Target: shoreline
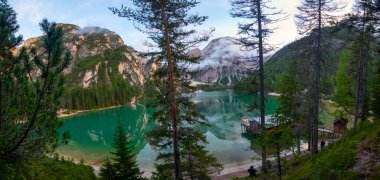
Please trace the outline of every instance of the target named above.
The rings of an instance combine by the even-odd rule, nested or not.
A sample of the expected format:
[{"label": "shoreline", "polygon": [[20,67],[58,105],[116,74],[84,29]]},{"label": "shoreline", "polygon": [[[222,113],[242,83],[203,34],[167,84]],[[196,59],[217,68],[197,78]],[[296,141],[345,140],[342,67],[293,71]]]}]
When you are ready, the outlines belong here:
[{"label": "shoreline", "polygon": [[68,110],[66,109],[60,109],[57,113],[57,118],[63,118],[70,117],[83,113],[88,112],[92,112],[106,110],[112,109],[128,105],[132,105],[130,106],[136,105],[137,99],[139,97],[134,97],[130,100],[132,101],[128,104],[112,106],[100,108],[93,109],[87,110],[76,110],[78,111],[72,110],[74,112],[67,114],[62,113]]},{"label": "shoreline", "polygon": [[274,92],[269,92],[268,95],[270,96],[274,96],[278,97],[282,95],[281,94]]},{"label": "shoreline", "polygon": [[65,111],[61,109],[57,114],[57,118],[63,118],[70,117],[83,113],[88,112],[92,112],[105,110],[112,109],[124,106],[125,105],[116,105],[118,106],[113,106],[101,108],[94,109],[88,110],[84,110],[72,111],[74,112],[67,114],[65,114],[61,111]]}]

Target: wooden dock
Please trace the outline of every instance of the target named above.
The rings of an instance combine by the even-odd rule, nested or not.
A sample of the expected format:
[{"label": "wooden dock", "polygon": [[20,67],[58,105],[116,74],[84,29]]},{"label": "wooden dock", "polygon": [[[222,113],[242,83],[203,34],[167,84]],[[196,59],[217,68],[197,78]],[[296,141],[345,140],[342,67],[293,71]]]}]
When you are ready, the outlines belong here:
[{"label": "wooden dock", "polygon": [[318,128],[318,134],[323,137],[332,137],[334,138],[338,136],[335,132],[334,134],[334,131],[330,129],[320,128]]},{"label": "wooden dock", "polygon": [[[241,127],[242,133],[247,133],[255,135],[259,135],[261,132],[261,130],[259,126],[253,126],[248,123],[242,122],[241,123]],[[340,135],[336,134],[333,130],[324,128],[318,128],[318,132],[319,136],[324,137],[335,138],[339,136]],[[275,128],[275,126],[271,126],[266,128],[268,130]]]}]

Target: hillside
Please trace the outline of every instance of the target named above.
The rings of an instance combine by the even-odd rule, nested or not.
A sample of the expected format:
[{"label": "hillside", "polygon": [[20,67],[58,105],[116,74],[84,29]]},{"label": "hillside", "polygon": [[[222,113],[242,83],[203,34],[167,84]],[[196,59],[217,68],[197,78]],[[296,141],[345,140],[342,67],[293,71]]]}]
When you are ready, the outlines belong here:
[{"label": "hillside", "polygon": [[[380,124],[378,120],[374,122],[367,122],[363,124],[355,131],[352,129],[335,143],[331,143],[324,149],[319,151],[318,155],[312,156],[311,154],[307,153],[290,160],[282,159],[283,176],[282,178],[286,180],[299,179],[327,179],[336,180],[334,179],[350,180],[363,179],[376,180],[380,178],[380,145]],[[275,169],[271,169],[269,179],[279,179]],[[249,177],[236,177],[235,180],[241,180],[250,179]],[[268,179],[268,177],[264,177],[260,174],[257,179]]]},{"label": "hillside", "polygon": [[[266,62],[264,66],[265,70],[265,81],[268,91],[278,91],[279,87],[279,80],[282,74],[288,71],[290,64],[295,60],[299,60],[304,62],[305,58],[298,55],[295,52],[305,46],[307,41],[309,37],[305,37],[287,45],[280,49]],[[350,46],[352,42],[354,37],[352,33],[345,30],[336,30],[333,28],[327,28],[323,30],[326,35],[326,43],[333,47],[327,47],[328,53],[326,54],[328,58],[326,62],[324,62],[323,67],[323,75],[325,80],[331,78],[336,75],[337,70],[339,66],[339,62],[338,57],[342,51]]]},{"label": "hillside", "polygon": [[[132,97],[137,96],[142,89],[146,80],[146,68],[150,69],[146,60],[140,56],[138,52],[131,47],[126,46],[119,35],[109,30],[97,27],[89,27],[81,28],[75,25],[67,24],[58,25],[64,30],[64,46],[65,50],[70,51],[73,57],[73,59],[69,67],[65,72],[66,80],[66,91],[63,100],[63,109],[80,110],[98,108],[124,104],[128,103]],[[43,42],[41,37],[37,37],[26,40],[23,46],[28,47],[36,47],[41,52],[44,50],[40,48]]]},{"label": "hillside", "polygon": [[331,145],[313,157],[309,155],[297,158],[288,162],[286,166],[286,175],[284,179],[316,179],[314,178],[323,179],[380,179],[380,162],[379,164],[380,156],[380,123],[377,121],[373,123],[368,122],[362,125],[356,132],[353,130],[349,131],[337,144]]},{"label": "hillside", "polygon": [[82,164],[76,164],[72,162],[56,157],[55,159],[46,158],[26,159],[10,161],[0,159],[0,179],[4,180],[23,179],[35,179],[39,180],[48,179],[60,179],[64,180],[79,179],[87,179],[85,180],[97,179],[94,174],[92,166],[86,166]]}]

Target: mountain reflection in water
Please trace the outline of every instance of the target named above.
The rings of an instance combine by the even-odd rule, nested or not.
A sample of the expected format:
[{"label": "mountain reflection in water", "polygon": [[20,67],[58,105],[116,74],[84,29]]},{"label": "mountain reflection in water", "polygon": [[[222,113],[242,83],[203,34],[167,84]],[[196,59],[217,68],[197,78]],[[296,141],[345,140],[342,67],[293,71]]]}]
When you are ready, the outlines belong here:
[{"label": "mountain reflection in water", "polygon": [[[147,143],[144,136],[153,124],[149,122],[154,109],[147,109],[142,105],[132,106],[126,106],[106,110],[83,113],[76,116],[70,117],[64,119],[65,124],[61,131],[69,131],[71,138],[68,145],[61,146],[56,151],[61,154],[78,160],[83,159],[87,162],[98,164],[102,162],[105,158],[110,157],[110,152],[114,150],[112,147],[114,130],[118,120],[122,121],[127,132],[132,135],[132,140],[140,167],[148,176],[154,169],[154,161],[157,154]],[[242,116],[255,117],[259,112],[247,113],[247,106],[254,100],[254,96],[235,92],[228,90],[222,91],[199,93],[193,97],[194,102],[198,105],[200,112],[204,114],[210,125],[206,127],[198,127],[201,131],[205,133],[208,141],[207,149],[216,156],[219,161],[225,165],[225,168],[239,166],[254,156],[255,154],[251,149],[251,140],[242,136],[240,123]],[[273,114],[278,105],[276,97],[266,96],[266,111],[267,115]]]}]

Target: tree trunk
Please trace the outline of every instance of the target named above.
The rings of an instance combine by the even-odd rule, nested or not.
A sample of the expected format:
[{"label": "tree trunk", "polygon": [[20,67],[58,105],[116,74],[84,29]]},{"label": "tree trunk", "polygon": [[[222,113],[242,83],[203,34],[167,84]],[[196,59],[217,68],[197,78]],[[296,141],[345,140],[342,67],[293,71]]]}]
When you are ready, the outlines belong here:
[{"label": "tree trunk", "polygon": [[191,154],[192,156],[191,151],[191,149],[188,145],[188,152],[189,160],[188,158],[189,162],[189,169],[190,179],[193,180],[194,178],[193,173],[192,169],[193,170],[192,158]]},{"label": "tree trunk", "polygon": [[301,154],[301,143],[300,134],[301,133],[297,132],[297,138],[296,136],[297,144],[297,153],[298,155]]},{"label": "tree trunk", "polygon": [[[361,122],[365,121],[366,117],[367,109],[366,103],[367,89],[368,68],[368,59],[369,61],[368,49],[367,49],[362,52],[364,52],[363,56],[363,68],[362,89],[361,106]],[[366,38],[364,38],[363,44],[365,44],[367,48],[369,37]]]},{"label": "tree trunk", "polygon": [[177,105],[175,92],[174,73],[174,60],[172,54],[171,43],[169,26],[167,17],[165,13],[162,8],[162,18],[164,26],[165,35],[166,51],[166,57],[168,62],[169,74],[169,79],[171,107],[172,122],[173,128],[173,137],[174,155],[174,159],[175,179],[177,180],[181,179],[180,170],[180,162],[179,141],[178,128],[177,109]]},{"label": "tree trunk", "polygon": [[2,105],[3,98],[2,100],[3,94],[2,86],[3,78],[3,68],[1,60],[0,61],[0,132],[3,126],[3,103]]},{"label": "tree trunk", "polygon": [[[358,117],[359,113],[360,94],[361,88],[361,79],[362,81],[361,74],[361,70],[362,72],[361,68],[359,68],[357,84],[356,93],[355,105],[354,112],[354,120],[353,125],[354,123],[354,128],[358,127],[357,126]],[[359,59],[359,66],[361,66],[361,63]]]},{"label": "tree trunk", "polygon": [[311,150],[312,154],[314,154],[318,153],[318,131],[319,111],[320,89],[320,81],[321,71],[322,53],[321,49],[322,37],[322,0],[318,0],[318,22],[317,37],[317,41],[316,58],[314,64],[315,65],[314,70],[314,86],[312,96],[312,135],[311,142],[312,140]]},{"label": "tree trunk", "polygon": [[282,180],[282,172],[281,161],[280,150],[279,139],[277,138],[276,148],[277,156],[277,162],[278,170],[279,180]]},{"label": "tree trunk", "polygon": [[[308,147],[307,146],[308,149],[306,150],[311,151],[311,116],[307,118],[307,133]],[[309,105],[310,109],[311,109],[311,105]],[[310,101],[312,100],[307,100]],[[311,110],[310,112],[311,115]]]},{"label": "tree trunk", "polygon": [[[263,54],[264,52],[263,41],[262,22],[261,1],[262,0],[256,0],[257,6],[258,20],[259,42],[259,66],[260,86],[260,109],[261,129],[261,136],[264,137],[266,132],[265,121],[265,96],[264,75],[264,59]],[[267,173],[266,151],[266,146],[262,144],[262,169],[263,173]]]},{"label": "tree trunk", "polygon": [[364,51],[363,47],[365,43],[365,30],[366,18],[365,20],[366,14],[366,8],[364,8],[363,14],[361,31],[360,38],[359,54],[358,61],[359,62],[358,69],[358,77],[357,88],[355,104],[354,117],[354,128],[356,129],[358,121],[359,115],[359,111],[360,113],[360,117],[363,121],[365,117],[365,100],[366,92],[365,94],[366,88],[366,79],[364,76],[366,69],[367,58]]}]

